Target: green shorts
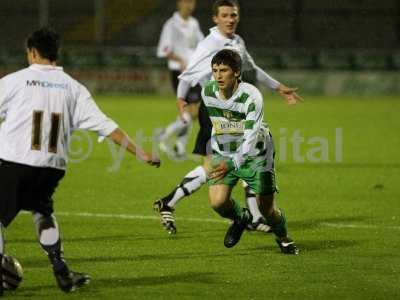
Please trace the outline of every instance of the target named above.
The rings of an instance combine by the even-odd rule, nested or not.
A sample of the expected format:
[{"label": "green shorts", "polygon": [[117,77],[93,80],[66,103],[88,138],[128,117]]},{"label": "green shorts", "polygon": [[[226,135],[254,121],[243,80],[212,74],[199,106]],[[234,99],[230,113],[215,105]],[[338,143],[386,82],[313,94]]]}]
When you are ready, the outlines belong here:
[{"label": "green shorts", "polygon": [[[225,177],[218,181],[213,180],[209,179],[208,182],[209,185],[213,185],[222,184],[230,186],[235,186],[240,178],[241,179],[246,182],[252,191],[258,195],[267,195],[275,193],[277,189],[275,181],[275,172],[273,166],[273,162],[269,161],[264,157],[256,157],[251,159],[247,159],[245,163],[237,170],[233,170],[227,173]],[[224,158],[217,154],[213,154],[213,161],[219,161]]]}]

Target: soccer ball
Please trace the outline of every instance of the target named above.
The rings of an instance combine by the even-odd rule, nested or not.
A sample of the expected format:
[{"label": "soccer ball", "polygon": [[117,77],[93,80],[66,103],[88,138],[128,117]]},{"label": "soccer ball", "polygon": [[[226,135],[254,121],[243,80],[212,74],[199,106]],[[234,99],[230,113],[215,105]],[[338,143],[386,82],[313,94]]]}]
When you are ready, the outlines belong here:
[{"label": "soccer ball", "polygon": [[3,260],[1,265],[2,267],[2,272],[3,288],[9,290],[13,290],[17,289],[22,280],[23,272],[21,265],[16,258],[7,255],[3,255]]}]

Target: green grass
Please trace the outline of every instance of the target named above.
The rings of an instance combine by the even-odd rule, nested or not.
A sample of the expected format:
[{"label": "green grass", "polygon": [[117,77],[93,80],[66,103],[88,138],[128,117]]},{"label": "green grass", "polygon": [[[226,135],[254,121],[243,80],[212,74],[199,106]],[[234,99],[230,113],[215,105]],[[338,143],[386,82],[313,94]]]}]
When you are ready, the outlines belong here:
[{"label": "green grass", "polygon": [[[278,149],[287,143],[285,159],[277,159],[278,182],[280,190],[277,200],[288,216],[290,234],[295,238],[301,251],[299,256],[293,257],[280,254],[272,236],[255,233],[245,233],[240,243],[233,249],[224,248],[223,239],[227,225],[208,206],[206,186],[180,203],[176,211],[178,234],[174,237],[167,236],[156,219],[143,219],[76,215],[82,213],[145,216],[153,217],[152,204],[156,198],[170,191],[189,170],[196,166],[196,161],[173,162],[163,157],[163,166],[158,170],[137,162],[133,157],[127,155],[116,173],[107,171],[114,162],[106,143],[97,145],[93,135],[94,150],[84,163],[70,164],[69,169],[55,196],[55,207],[63,236],[65,252],[72,269],[88,272],[93,278],[91,284],[71,295],[65,295],[57,289],[46,258],[36,240],[31,218],[28,214],[20,214],[7,231],[7,252],[20,260],[25,272],[22,287],[12,294],[12,299],[266,299],[400,299],[400,204],[400,133],[400,102],[394,98],[328,98],[306,97],[306,103],[290,108],[274,97],[265,103],[265,119],[270,123]],[[176,114],[174,100],[153,96],[97,97],[100,107],[134,137],[140,129],[144,136],[150,136],[154,128],[166,125]],[[313,137],[322,137],[328,144],[328,158],[315,154],[319,162],[296,162],[290,137],[297,129],[306,140],[300,145],[299,154],[304,157],[320,144],[308,144]],[[335,161],[335,128],[342,128],[343,162]],[[217,222],[197,222],[188,218],[212,219]],[[243,199],[241,188],[235,190],[237,199]],[[146,148],[150,149],[151,143],[145,143]]]}]

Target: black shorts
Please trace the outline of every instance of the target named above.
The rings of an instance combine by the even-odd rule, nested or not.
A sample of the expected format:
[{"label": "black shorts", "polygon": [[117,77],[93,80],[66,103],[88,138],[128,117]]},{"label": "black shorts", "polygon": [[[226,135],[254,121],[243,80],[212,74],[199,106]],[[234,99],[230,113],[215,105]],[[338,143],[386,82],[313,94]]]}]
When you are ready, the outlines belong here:
[{"label": "black shorts", "polygon": [[[191,103],[196,103],[201,101],[201,87],[200,85],[196,85],[196,86],[190,88],[190,91],[189,89],[187,97],[185,100],[186,102]],[[177,92],[177,89],[179,82],[178,76],[182,73],[179,71],[171,70],[171,79],[173,88],[175,93]]]},{"label": "black shorts", "polygon": [[206,155],[212,154],[211,144],[210,141],[212,129],[212,124],[210,119],[206,108],[203,101],[202,101],[199,108],[199,116],[198,116],[200,128],[196,139],[195,147],[193,151],[194,154],[198,154],[204,156],[208,156]]},{"label": "black shorts", "polygon": [[38,212],[46,216],[53,214],[53,203],[52,196],[60,180],[64,177],[65,171],[51,168],[42,168],[29,166],[6,161],[0,159],[0,220],[6,228],[21,210],[25,210]]}]

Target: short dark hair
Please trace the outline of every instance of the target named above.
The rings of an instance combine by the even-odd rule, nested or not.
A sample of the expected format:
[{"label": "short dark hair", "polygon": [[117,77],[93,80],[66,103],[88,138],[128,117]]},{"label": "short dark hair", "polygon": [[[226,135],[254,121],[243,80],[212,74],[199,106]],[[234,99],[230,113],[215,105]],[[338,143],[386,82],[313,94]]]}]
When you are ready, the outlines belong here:
[{"label": "short dark hair", "polygon": [[237,7],[239,10],[239,4],[234,0],[216,0],[213,5],[212,7],[212,11],[214,16],[217,16],[219,12],[219,7],[225,6],[232,7]]},{"label": "short dark hair", "polygon": [[212,58],[211,67],[215,64],[217,65],[221,65],[221,64],[229,66],[234,72],[239,72],[240,74],[242,67],[242,60],[240,56],[236,51],[229,49],[224,49],[222,50],[221,50]]},{"label": "short dark hair", "polygon": [[26,42],[26,47],[29,49],[35,48],[39,53],[42,58],[50,59],[48,60],[52,61],[56,61],[59,55],[60,41],[60,37],[58,33],[54,29],[50,27],[43,27],[33,32],[27,39]]}]

